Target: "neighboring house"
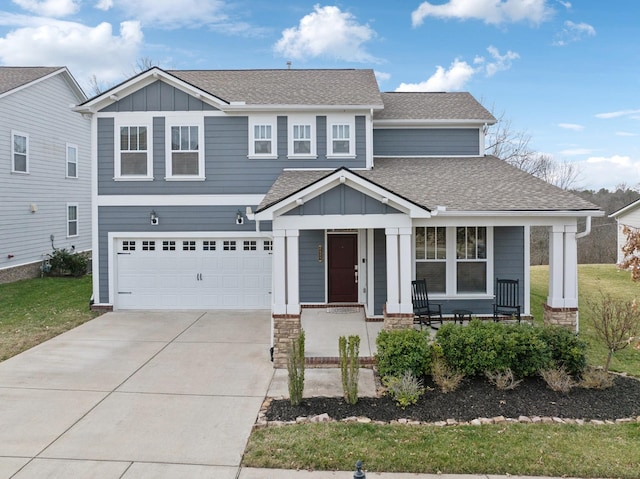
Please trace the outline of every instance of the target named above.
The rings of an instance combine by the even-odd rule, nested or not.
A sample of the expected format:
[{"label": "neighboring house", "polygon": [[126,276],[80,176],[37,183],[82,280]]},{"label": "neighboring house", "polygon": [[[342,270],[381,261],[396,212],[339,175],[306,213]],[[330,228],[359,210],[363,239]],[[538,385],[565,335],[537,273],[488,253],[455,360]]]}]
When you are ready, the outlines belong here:
[{"label": "neighboring house", "polygon": [[412,324],[411,279],[427,277],[432,298],[443,304],[445,314],[461,307],[479,315],[491,315],[495,278],[520,279],[523,314],[529,315],[529,230],[533,225],[550,227],[550,281],[544,316],[549,321],[577,325],[577,219],[603,215],[598,207],[484,153],[484,132],[496,119],[468,93],[381,93],[372,70],[165,71],[153,68],[78,106],[77,111],[93,115],[94,227],[94,306],[118,309],[234,309],[271,308],[276,365],[282,365],[287,343],[300,327],[301,306],[334,303],[362,303],[368,317],[383,317],[388,328]]},{"label": "neighboring house", "polygon": [[616,219],[617,231],[617,258],[616,263],[620,264],[623,259],[622,247],[626,244],[627,238],[623,231],[624,227],[626,226],[632,229],[640,229],[640,199],[635,201],[611,214],[610,217]]},{"label": "neighboring house", "polygon": [[53,251],[53,247],[88,251],[91,247],[91,227],[90,120],[74,112],[71,107],[86,100],[86,96],[65,67],[0,67],[0,153],[2,160],[0,171],[0,282],[7,282],[39,275],[43,259]]}]

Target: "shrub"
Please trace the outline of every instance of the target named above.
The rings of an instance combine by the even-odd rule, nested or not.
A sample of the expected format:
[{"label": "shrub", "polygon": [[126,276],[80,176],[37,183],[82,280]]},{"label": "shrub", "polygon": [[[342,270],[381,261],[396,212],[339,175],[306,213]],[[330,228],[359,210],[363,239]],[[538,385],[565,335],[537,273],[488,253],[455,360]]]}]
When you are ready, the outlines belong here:
[{"label": "shrub", "polygon": [[500,390],[511,390],[516,388],[522,381],[522,379],[516,380],[511,369],[507,369],[504,371],[486,371],[485,374],[488,380]]},{"label": "shrub", "polygon": [[440,390],[444,393],[455,391],[460,385],[464,378],[464,374],[451,367],[438,349],[435,349],[435,351],[432,363],[432,371],[431,371],[434,382],[439,386]]},{"label": "shrub", "polygon": [[70,251],[63,248],[59,249],[56,248],[49,256],[48,262],[49,264],[49,271],[43,270],[43,272],[53,276],[61,276],[70,275],[78,277],[87,274],[88,261],[85,255]]},{"label": "shrub", "polygon": [[581,339],[577,334],[565,328],[557,326],[547,326],[540,328],[536,328],[542,340],[549,346],[552,356],[553,364],[557,367],[563,366],[570,374],[577,375],[581,373],[587,365],[586,354],[586,342]]},{"label": "shrub", "polygon": [[578,385],[583,388],[588,389],[605,389],[611,387],[613,384],[613,377],[605,370],[601,368],[589,367],[583,370],[580,381]]},{"label": "shrub", "polygon": [[288,385],[290,400],[291,404],[295,406],[300,404],[302,400],[304,385],[304,379],[305,365],[304,361],[305,349],[305,334],[303,329],[292,342],[287,360],[288,378]]},{"label": "shrub", "polygon": [[440,328],[436,337],[437,344],[441,346],[444,358],[450,366],[466,375],[477,375],[482,374],[486,371],[505,371],[510,368],[515,376],[520,377],[535,375],[540,370],[549,368],[552,363],[552,354],[548,345],[540,336],[537,329],[527,324],[507,324],[472,320],[465,329],[452,324],[445,325]]},{"label": "shrub", "polygon": [[564,367],[560,367],[558,368],[553,368],[540,371],[541,375],[548,387],[554,391],[565,393],[568,393],[576,384],[570,375]]},{"label": "shrub", "polygon": [[430,348],[426,333],[421,332],[413,329],[402,329],[400,330],[382,330],[379,334],[376,340],[377,348],[376,361],[380,377],[393,376],[401,377],[407,371],[419,378],[425,375],[429,368],[430,356]]},{"label": "shrub", "polygon": [[345,399],[348,404],[356,404],[358,400],[358,387],[359,365],[359,353],[360,337],[356,335],[347,337],[339,336],[339,353],[343,391]]},{"label": "shrub", "polygon": [[390,394],[401,408],[405,408],[410,405],[416,404],[419,398],[425,391],[421,381],[408,371],[400,376],[390,376],[386,377],[384,382]]}]

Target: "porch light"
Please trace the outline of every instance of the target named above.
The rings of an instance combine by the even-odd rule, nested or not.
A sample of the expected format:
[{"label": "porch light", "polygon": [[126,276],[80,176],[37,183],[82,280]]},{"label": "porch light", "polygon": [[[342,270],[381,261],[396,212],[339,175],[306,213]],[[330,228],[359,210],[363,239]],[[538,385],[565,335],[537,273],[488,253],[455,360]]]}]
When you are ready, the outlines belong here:
[{"label": "porch light", "polygon": [[242,213],[240,210],[237,210],[235,221],[237,225],[241,225],[244,223]]},{"label": "porch light", "polygon": [[150,214],[150,221],[151,225],[158,225],[159,223],[159,218],[155,211],[156,210],[152,210]]}]

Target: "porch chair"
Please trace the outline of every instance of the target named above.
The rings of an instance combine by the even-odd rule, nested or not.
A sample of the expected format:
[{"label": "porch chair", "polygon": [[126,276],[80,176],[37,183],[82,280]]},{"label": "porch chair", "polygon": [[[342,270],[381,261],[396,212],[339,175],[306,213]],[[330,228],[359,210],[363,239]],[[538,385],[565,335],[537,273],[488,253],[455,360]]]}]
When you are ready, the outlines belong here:
[{"label": "porch chair", "polygon": [[507,279],[496,279],[495,296],[495,302],[493,306],[493,313],[494,321],[498,321],[501,316],[507,316],[511,318],[515,317],[520,324],[521,318],[521,309],[519,291],[519,280]]},{"label": "porch chair", "polygon": [[430,303],[428,297],[428,293],[426,281],[425,279],[412,281],[412,299],[414,315],[414,324],[419,322],[421,331],[424,323],[431,328],[432,321],[439,321],[441,325],[443,321],[442,316],[441,305],[437,303]]}]

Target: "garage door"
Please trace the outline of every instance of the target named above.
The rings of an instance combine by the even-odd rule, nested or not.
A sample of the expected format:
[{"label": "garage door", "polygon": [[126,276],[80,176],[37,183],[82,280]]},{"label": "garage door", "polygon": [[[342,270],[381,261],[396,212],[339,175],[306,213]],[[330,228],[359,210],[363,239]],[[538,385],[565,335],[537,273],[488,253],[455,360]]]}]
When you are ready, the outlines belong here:
[{"label": "garage door", "polygon": [[127,238],[118,240],[117,249],[116,296],[116,308],[121,309],[269,309],[271,305],[271,284],[272,242],[268,239],[242,238],[152,239]]}]

